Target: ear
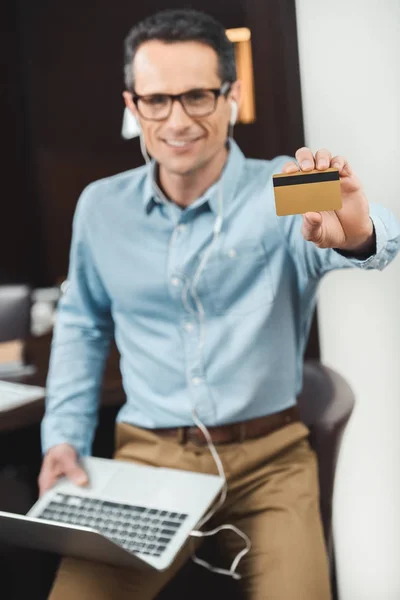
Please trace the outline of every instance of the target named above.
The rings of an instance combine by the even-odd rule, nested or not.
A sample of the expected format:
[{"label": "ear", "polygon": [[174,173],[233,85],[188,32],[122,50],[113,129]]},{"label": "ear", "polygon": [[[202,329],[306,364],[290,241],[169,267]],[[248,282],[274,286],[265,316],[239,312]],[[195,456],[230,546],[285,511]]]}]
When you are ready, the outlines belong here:
[{"label": "ear", "polygon": [[242,89],[241,82],[240,80],[236,80],[232,85],[229,95],[230,99],[235,101],[239,111],[240,105],[241,107],[242,93]]},{"label": "ear", "polygon": [[125,104],[126,108],[137,118],[138,118],[138,114],[136,106],[134,102],[133,103],[133,98],[131,93],[125,90],[122,94]]},{"label": "ear", "polygon": [[232,85],[228,98],[229,98],[231,108],[229,122],[230,126],[233,127],[237,121],[239,110],[241,98],[241,82],[237,79]]}]

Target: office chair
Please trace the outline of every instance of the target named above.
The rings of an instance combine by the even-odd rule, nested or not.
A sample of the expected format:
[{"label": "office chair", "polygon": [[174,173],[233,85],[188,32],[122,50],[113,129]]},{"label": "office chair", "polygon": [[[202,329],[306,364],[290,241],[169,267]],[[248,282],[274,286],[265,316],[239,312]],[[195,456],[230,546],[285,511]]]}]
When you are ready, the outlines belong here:
[{"label": "office chair", "polygon": [[25,285],[0,285],[0,376],[6,378],[28,374],[32,374],[32,368],[25,364],[24,349],[24,341],[29,337],[30,333],[31,293],[29,286]]},{"label": "office chair", "polygon": [[[310,428],[310,442],[318,457],[321,514],[331,573],[333,600],[337,598],[332,532],[332,505],[335,473],[337,460],[344,431],[353,410],[355,399],[353,392],[345,379],[333,370],[316,361],[306,361],[304,367],[303,389],[298,398],[298,404],[302,420]],[[210,600],[228,597],[232,600],[240,600],[237,583],[226,577],[213,574],[189,561],[176,577],[158,596],[156,600],[172,600],[189,597],[193,600],[199,600],[206,597]]]}]

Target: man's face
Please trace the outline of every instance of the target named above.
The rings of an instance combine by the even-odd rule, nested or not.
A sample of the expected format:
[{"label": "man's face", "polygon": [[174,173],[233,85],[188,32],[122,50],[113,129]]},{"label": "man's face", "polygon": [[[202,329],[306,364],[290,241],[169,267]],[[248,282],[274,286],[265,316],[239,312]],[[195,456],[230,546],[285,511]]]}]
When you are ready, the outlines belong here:
[{"label": "man's face", "polygon": [[[230,102],[224,97],[219,97],[214,112],[206,117],[189,117],[178,101],[173,102],[169,117],[159,122],[146,120],[141,117],[132,101],[132,95],[125,91],[124,96],[127,107],[139,118],[147,149],[154,159],[168,172],[180,175],[193,173],[207,165],[225,146],[231,110]],[[135,84],[135,92],[140,96],[152,94],[177,94],[200,88],[207,89],[220,88],[222,83],[218,74],[218,58],[216,52],[208,46],[197,42],[181,42],[168,44],[158,41],[151,41],[140,45],[133,62],[133,69]],[[239,101],[239,85],[236,81],[228,97]]]}]

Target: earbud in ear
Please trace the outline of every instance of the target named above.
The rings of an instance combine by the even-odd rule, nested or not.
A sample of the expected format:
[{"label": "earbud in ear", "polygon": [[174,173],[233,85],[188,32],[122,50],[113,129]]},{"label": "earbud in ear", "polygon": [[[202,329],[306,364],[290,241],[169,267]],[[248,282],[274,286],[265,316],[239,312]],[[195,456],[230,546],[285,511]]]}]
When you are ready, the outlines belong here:
[{"label": "earbud in ear", "polygon": [[123,117],[123,121],[121,135],[126,139],[130,139],[139,136],[141,132],[140,124],[138,120],[132,113],[128,108],[125,108]]},{"label": "earbud in ear", "polygon": [[236,101],[235,100],[231,100],[231,111],[230,120],[229,122],[231,126],[235,125],[236,121],[237,121],[238,111],[238,105]]}]

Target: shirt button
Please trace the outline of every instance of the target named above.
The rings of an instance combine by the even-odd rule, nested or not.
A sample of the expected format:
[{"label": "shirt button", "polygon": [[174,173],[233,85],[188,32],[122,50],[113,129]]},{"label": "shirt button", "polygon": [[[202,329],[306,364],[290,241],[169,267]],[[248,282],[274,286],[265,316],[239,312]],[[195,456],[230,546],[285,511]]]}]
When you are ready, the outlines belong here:
[{"label": "shirt button", "polygon": [[171,279],[171,284],[176,287],[179,286],[180,282],[180,279],[176,277],[175,277]]},{"label": "shirt button", "polygon": [[200,377],[193,377],[192,380],[193,385],[197,386],[200,385],[201,381],[202,381]]},{"label": "shirt button", "polygon": [[186,227],[187,227],[186,224],[179,224],[177,228],[179,232],[181,232],[185,231]]},{"label": "shirt button", "polygon": [[191,332],[193,329],[193,324],[190,322],[188,322],[184,324],[184,328],[187,332]]},{"label": "shirt button", "polygon": [[228,256],[231,258],[235,258],[237,255],[237,251],[233,248],[228,251]]}]

